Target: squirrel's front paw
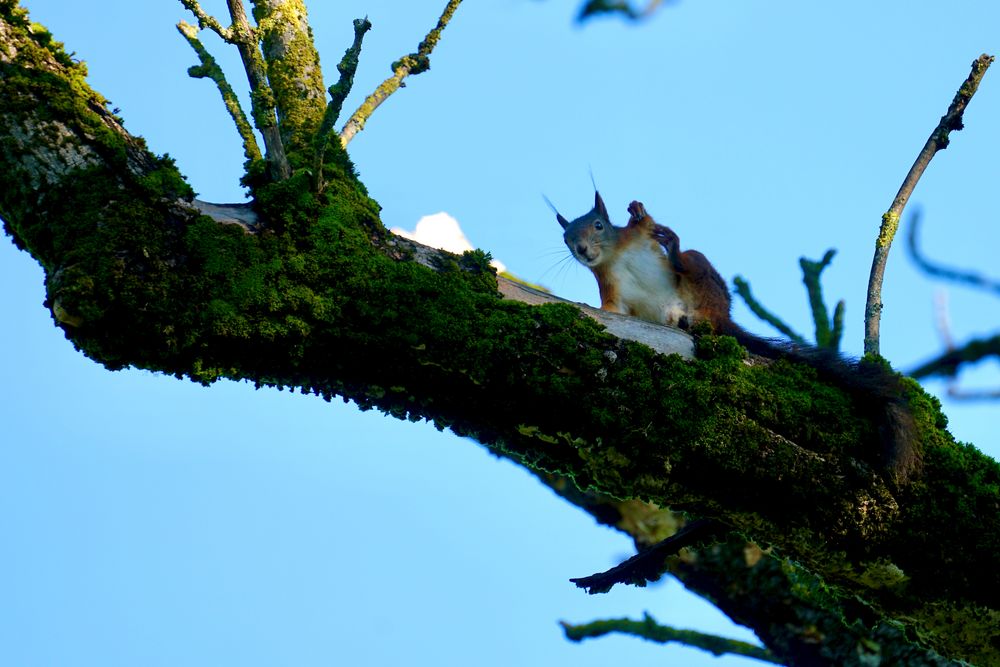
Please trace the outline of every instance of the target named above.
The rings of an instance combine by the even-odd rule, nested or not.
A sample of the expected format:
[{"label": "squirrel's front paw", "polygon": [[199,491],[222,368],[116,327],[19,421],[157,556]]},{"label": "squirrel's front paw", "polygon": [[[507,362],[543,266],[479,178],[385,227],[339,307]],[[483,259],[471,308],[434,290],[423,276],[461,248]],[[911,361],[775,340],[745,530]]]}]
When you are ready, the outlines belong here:
[{"label": "squirrel's front paw", "polygon": [[632,201],[629,205],[627,210],[631,216],[631,220],[639,220],[648,216],[643,204],[638,201]]}]

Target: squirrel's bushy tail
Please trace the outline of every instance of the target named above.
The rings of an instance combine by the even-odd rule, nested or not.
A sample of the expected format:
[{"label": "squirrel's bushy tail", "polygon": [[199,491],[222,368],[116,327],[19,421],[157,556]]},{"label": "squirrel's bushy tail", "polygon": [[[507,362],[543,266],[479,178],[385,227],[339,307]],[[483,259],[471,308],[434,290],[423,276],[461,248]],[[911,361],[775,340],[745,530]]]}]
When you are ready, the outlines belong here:
[{"label": "squirrel's bushy tail", "polygon": [[897,483],[905,483],[920,468],[921,456],[916,444],[917,428],[905,398],[901,376],[882,364],[849,359],[832,350],[757,337],[731,321],[727,326],[717,328],[718,333],[732,336],[752,354],[772,359],[785,359],[802,362],[816,368],[821,377],[830,380],[870,406],[875,413],[881,447],[879,463],[892,475]]}]

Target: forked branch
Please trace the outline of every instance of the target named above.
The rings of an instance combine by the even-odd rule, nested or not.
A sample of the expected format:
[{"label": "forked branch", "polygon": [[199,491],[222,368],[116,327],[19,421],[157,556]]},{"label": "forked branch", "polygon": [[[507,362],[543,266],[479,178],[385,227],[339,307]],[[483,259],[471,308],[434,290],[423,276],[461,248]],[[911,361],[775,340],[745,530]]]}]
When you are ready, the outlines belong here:
[{"label": "forked branch", "polygon": [[208,52],[198,37],[198,28],[181,20],[177,25],[178,30],[186,39],[198,56],[201,64],[188,69],[188,74],[194,78],[208,78],[214,81],[243,141],[244,154],[247,160],[261,160],[262,156],[251,126],[239,101],[234,91],[228,82],[221,68],[216,61]]},{"label": "forked branch", "polygon": [[880,318],[882,308],[881,291],[888,254],[906,204],[922,174],[937,151],[947,148],[952,130],[962,130],[964,110],[975,93],[987,69],[994,60],[993,56],[983,54],[972,63],[971,72],[956,94],[946,113],[931,134],[905,178],[889,209],[883,215],[872,264],[866,301],[864,347],[865,354],[879,355],[879,340]]},{"label": "forked branch", "polygon": [[420,44],[416,52],[407,55],[392,64],[393,74],[382,83],[361,105],[348,120],[340,132],[341,143],[346,146],[357,133],[363,130],[365,124],[372,114],[386,99],[403,86],[404,79],[411,75],[419,74],[431,68],[429,57],[440,38],[440,34],[450,21],[462,0],[449,0],[436,26],[431,30]]}]

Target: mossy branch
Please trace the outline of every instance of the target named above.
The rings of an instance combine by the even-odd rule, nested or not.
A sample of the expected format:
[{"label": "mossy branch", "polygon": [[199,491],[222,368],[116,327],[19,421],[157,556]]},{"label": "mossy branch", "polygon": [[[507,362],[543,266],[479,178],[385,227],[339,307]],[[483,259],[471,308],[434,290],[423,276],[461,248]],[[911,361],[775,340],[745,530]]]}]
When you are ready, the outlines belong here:
[{"label": "mossy branch", "polygon": [[881,292],[888,254],[902,214],[908,200],[927,166],[938,151],[947,148],[950,140],[950,132],[963,129],[963,114],[987,70],[994,60],[993,56],[983,54],[972,63],[971,72],[956,94],[946,113],[932,132],[905,178],[890,207],[883,215],[875,247],[866,300],[864,346],[865,354],[879,355],[880,314],[882,309]]},{"label": "mossy branch", "polygon": [[625,618],[594,621],[586,624],[574,625],[564,622],[560,623],[568,640],[579,642],[584,639],[600,637],[612,633],[627,634],[658,643],[664,644],[675,642],[710,652],[717,657],[728,654],[745,656],[773,664],[783,664],[769,650],[740,640],[730,639],[691,630],[684,630],[658,624],[647,612],[641,622]]},{"label": "mossy branch", "polygon": [[268,84],[273,92],[281,138],[292,168],[311,168],[313,161],[313,139],[320,126],[324,114],[326,93],[318,53],[315,47],[304,0],[252,0],[253,16],[258,25],[252,36],[261,47],[266,66]]},{"label": "mossy branch", "polygon": [[327,105],[320,128],[316,135],[315,144],[315,160],[314,169],[316,181],[316,189],[321,190],[323,185],[322,176],[322,167],[326,150],[335,133],[334,127],[341,113],[344,101],[351,91],[356,70],[358,66],[360,53],[364,36],[371,28],[372,24],[367,18],[354,20],[354,40],[352,44],[346,51],[338,66],[340,76],[339,80],[328,89],[330,99]]},{"label": "mossy branch", "polygon": [[844,304],[843,300],[838,303],[834,311],[832,327],[823,296],[820,278],[822,272],[830,263],[836,253],[836,249],[829,249],[819,261],[810,260],[804,257],[800,258],[800,265],[815,325],[815,340],[818,347],[838,350],[842,333]]},{"label": "mossy branch", "polygon": [[[274,180],[283,180],[291,176],[291,170],[278,129],[274,96],[267,80],[266,66],[260,50],[256,31],[249,23],[241,0],[227,0],[232,22],[230,28],[224,28],[219,21],[205,12],[196,0],[181,0],[182,5],[192,12],[198,20],[200,26],[212,29],[226,42],[237,46],[250,85],[251,113],[255,127],[260,131],[264,142],[266,160],[270,177]],[[236,121],[242,137],[245,133]]]},{"label": "mossy branch", "polygon": [[194,14],[198,22],[199,27],[203,29],[207,28],[212,30],[221,38],[228,43],[232,43],[234,38],[234,34],[232,29],[223,27],[221,23],[214,17],[204,11],[197,0],[181,0],[182,5]]},{"label": "mossy branch", "polygon": [[450,21],[462,0],[449,0],[435,27],[431,30],[419,45],[417,51],[408,55],[393,63],[391,67],[393,74],[379,85],[376,89],[351,116],[340,131],[341,143],[346,146],[358,132],[362,131],[368,119],[381,104],[400,88],[404,86],[404,79],[411,75],[420,74],[430,68],[430,56],[440,38],[441,33]]},{"label": "mossy branch", "polygon": [[733,279],[735,292],[741,297],[750,309],[757,317],[771,325],[788,338],[793,341],[800,344],[806,344],[806,339],[795,331],[787,324],[777,316],[765,308],[760,302],[756,300],[751,291],[749,283],[742,276],[737,276]]},{"label": "mossy branch", "polygon": [[209,78],[215,82],[225,105],[236,126],[238,132],[242,138],[245,158],[250,161],[261,160],[262,156],[250,123],[234,91],[226,79],[223,71],[214,58],[208,52],[197,36],[198,27],[182,21],[177,24],[178,30],[185,38],[199,57],[201,65],[189,67],[188,74],[194,78]]}]

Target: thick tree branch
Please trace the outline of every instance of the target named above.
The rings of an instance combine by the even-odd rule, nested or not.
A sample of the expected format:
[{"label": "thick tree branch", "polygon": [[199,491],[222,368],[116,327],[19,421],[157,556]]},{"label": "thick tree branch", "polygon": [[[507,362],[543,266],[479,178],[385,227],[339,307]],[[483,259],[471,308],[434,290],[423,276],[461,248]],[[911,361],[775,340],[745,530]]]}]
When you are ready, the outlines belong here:
[{"label": "thick tree branch", "polygon": [[905,178],[892,204],[883,216],[875,247],[866,300],[864,347],[865,354],[878,355],[880,319],[882,307],[881,291],[888,254],[905,206],[917,183],[936,152],[947,148],[951,131],[963,129],[963,113],[979,84],[995,57],[983,54],[973,62],[971,72],[958,91],[947,111],[931,134]]},{"label": "thick tree branch", "polygon": [[419,74],[430,69],[430,56],[438,41],[441,33],[450,21],[462,0],[449,0],[435,27],[431,30],[420,44],[416,52],[405,56],[392,64],[393,75],[385,80],[362,104],[350,117],[340,132],[340,139],[345,147],[358,132],[362,131],[367,121],[378,107],[404,84],[404,79],[411,75]]},{"label": "thick tree branch", "polygon": [[[293,167],[312,167],[313,137],[320,127],[325,109],[325,91],[318,53],[314,45],[304,0],[253,0],[253,14],[259,29],[252,33],[255,41],[261,40],[266,64],[268,81],[274,96],[281,138]],[[239,4],[242,12],[242,0],[229,0],[230,5]]]},{"label": "thick tree branch", "polygon": [[531,306],[500,298],[497,282],[483,253],[428,255],[432,269],[415,261],[416,251],[387,234],[361,184],[345,170],[319,195],[303,173],[260,187],[254,209],[268,234],[247,233],[244,225],[220,223],[191,204],[192,193],[170,161],[153,156],[118,124],[101,97],[88,88],[79,67],[9,3],[0,3],[0,31],[8,37],[0,57],[0,215],[17,244],[32,253],[46,270],[47,303],[77,348],[109,368],[140,367],[208,383],[223,377],[351,400],[401,418],[432,420],[537,470],[553,471],[605,496],[648,501],[722,522],[789,557],[818,576],[817,590],[863,602],[873,615],[866,627],[905,621],[919,640],[955,657],[997,658],[992,644],[1000,596],[1000,529],[983,521],[1000,504],[1000,467],[949,437],[933,401],[911,385],[909,400],[924,449],[925,469],[917,482],[898,488],[876,474],[879,438],[871,408],[801,364],[749,359],[731,338],[702,337],[691,360],[616,338],[574,307],[562,304]]}]

